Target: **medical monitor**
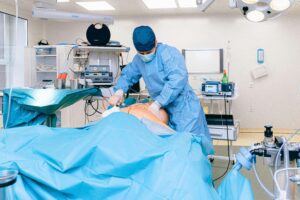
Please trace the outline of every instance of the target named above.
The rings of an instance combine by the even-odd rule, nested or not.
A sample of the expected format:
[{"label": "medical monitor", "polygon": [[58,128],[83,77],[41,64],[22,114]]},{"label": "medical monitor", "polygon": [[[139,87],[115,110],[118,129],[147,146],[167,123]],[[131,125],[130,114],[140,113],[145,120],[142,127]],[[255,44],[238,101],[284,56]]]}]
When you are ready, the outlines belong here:
[{"label": "medical monitor", "polygon": [[189,74],[212,74],[223,73],[223,49],[183,49],[183,54],[188,71]]}]

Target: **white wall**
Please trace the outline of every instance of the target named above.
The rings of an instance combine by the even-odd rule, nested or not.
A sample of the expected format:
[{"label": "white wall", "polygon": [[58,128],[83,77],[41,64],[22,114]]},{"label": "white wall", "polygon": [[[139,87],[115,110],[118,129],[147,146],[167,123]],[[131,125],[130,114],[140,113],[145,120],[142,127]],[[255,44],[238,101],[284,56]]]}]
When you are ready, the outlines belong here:
[{"label": "white wall", "polygon": [[[8,87],[12,86],[14,87],[25,86],[29,86],[30,78],[31,67],[28,65],[27,58],[30,58],[31,54],[30,50],[27,48],[24,49],[22,46],[16,48],[17,52],[17,58],[12,57],[12,60],[16,61],[11,65],[15,66],[10,68],[9,77],[10,82]],[[32,18],[30,11],[26,11],[19,7],[19,17],[27,19],[27,25],[28,31],[27,35],[28,39],[28,47],[32,47],[32,46],[37,44],[37,42],[44,38],[44,22],[40,20]],[[2,3],[0,3],[0,11],[9,14],[16,16],[15,6]],[[24,34],[19,31],[18,34]],[[16,55],[13,52],[12,56]],[[14,30],[11,31],[14,33]],[[14,25],[12,28],[14,29]],[[15,50],[14,48],[12,52]]]},{"label": "white wall", "polygon": [[[228,39],[231,41],[231,56],[230,79],[238,84],[240,97],[234,103],[233,110],[237,118],[241,120],[241,126],[244,128],[261,128],[267,123],[273,124],[277,128],[282,128],[291,129],[300,128],[300,54],[300,15],[284,15],[274,21],[270,21],[262,23],[252,23],[247,21],[240,15],[225,15],[218,15],[180,16],[174,17],[170,16],[129,18],[116,20],[114,25],[110,26],[112,34],[112,39],[121,41],[125,45],[132,47],[129,59],[133,56],[135,51],[131,42],[133,28],[142,24],[151,25],[155,31],[159,41],[173,45],[180,49],[185,48],[217,48],[221,47],[225,49],[225,56]],[[79,37],[85,38],[85,32],[89,24],[85,23],[67,23],[47,22],[45,29],[46,37],[51,43],[66,42],[74,43],[75,39]],[[250,70],[258,66],[256,62],[256,50],[259,48],[265,48],[265,65],[269,71],[269,76],[255,81],[250,77]],[[192,77],[198,79],[191,81],[194,88],[199,88],[199,77]]]},{"label": "white wall", "polygon": [[[44,22],[38,19],[35,19],[31,17],[31,12],[22,10],[22,8],[19,8],[19,16],[28,20],[28,46],[32,46],[37,44],[37,42],[41,40],[44,36]],[[1,3],[0,4],[0,11],[3,12],[13,15],[15,15],[15,7],[7,4]]]}]

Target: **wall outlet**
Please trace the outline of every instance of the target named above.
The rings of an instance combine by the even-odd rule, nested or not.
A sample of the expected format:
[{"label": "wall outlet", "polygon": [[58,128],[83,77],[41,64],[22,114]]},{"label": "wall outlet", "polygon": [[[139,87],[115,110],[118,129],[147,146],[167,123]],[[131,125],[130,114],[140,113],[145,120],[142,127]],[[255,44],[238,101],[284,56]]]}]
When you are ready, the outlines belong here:
[{"label": "wall outlet", "polygon": [[261,66],[256,68],[252,70],[251,69],[251,74],[253,78],[254,79],[258,79],[264,77],[268,75],[268,72],[266,66]]}]

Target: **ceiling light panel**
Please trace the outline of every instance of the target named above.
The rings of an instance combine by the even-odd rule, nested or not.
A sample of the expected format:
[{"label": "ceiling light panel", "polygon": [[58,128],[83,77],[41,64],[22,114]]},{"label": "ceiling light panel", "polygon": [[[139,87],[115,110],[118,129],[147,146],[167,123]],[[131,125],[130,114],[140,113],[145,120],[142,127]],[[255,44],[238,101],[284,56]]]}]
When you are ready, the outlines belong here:
[{"label": "ceiling light panel", "polygon": [[196,0],[177,0],[180,8],[197,8]]},{"label": "ceiling light panel", "polygon": [[57,3],[63,3],[70,2],[70,0],[57,0]]},{"label": "ceiling light panel", "polygon": [[115,10],[115,8],[113,7],[108,3],[104,1],[95,1],[91,2],[77,2],[75,3],[83,7],[88,10],[92,11],[96,11],[111,10]]},{"label": "ceiling light panel", "polygon": [[177,8],[177,4],[176,4],[175,0],[143,0],[144,4],[148,7],[146,8],[153,9],[162,9],[173,8]]}]

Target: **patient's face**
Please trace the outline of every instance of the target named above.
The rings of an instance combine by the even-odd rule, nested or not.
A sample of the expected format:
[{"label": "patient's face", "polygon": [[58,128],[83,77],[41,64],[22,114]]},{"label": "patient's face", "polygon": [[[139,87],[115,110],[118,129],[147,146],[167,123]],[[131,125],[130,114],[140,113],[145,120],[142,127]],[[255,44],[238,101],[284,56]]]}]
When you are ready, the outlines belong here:
[{"label": "patient's face", "polygon": [[121,112],[125,112],[133,115],[137,117],[138,118],[146,118],[152,121],[162,124],[167,125],[169,120],[168,114],[167,113],[164,109],[160,109],[161,117],[162,115],[162,120],[161,120],[158,118],[150,111],[148,109],[150,105],[149,103],[147,104],[135,104],[128,107],[124,108],[121,109]]}]

